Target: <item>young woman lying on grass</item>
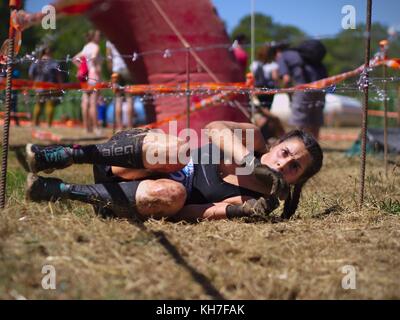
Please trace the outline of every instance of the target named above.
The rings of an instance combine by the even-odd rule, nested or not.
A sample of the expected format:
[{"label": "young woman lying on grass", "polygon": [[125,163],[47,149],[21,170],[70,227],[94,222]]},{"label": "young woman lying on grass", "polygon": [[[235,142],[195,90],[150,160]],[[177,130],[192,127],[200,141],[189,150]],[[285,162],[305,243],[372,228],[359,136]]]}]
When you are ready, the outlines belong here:
[{"label": "young woman lying on grass", "polygon": [[[317,141],[311,135],[299,130],[290,131],[274,145],[268,148],[258,128],[251,124],[218,121],[210,123],[207,127],[210,143],[189,152],[189,146],[187,142],[179,138],[150,130],[134,129],[117,133],[106,143],[93,145],[68,147],[62,146],[40,147],[29,143],[26,147],[28,164],[32,173],[28,175],[26,195],[32,201],[56,201],[60,199],[76,200],[94,205],[101,214],[107,216],[150,218],[168,218],[191,221],[207,219],[227,219],[256,215],[267,215],[279,206],[279,200],[285,200],[283,217],[288,218],[294,214],[298,205],[302,188],[306,182],[321,169],[323,158],[323,153]],[[94,164],[95,185],[79,185],[65,182],[59,179],[36,176],[39,171],[49,172],[76,164]],[[155,163],[150,155],[155,155],[167,161]],[[251,129],[252,135],[237,135]],[[253,144],[248,143],[249,136],[255,140]]]}]

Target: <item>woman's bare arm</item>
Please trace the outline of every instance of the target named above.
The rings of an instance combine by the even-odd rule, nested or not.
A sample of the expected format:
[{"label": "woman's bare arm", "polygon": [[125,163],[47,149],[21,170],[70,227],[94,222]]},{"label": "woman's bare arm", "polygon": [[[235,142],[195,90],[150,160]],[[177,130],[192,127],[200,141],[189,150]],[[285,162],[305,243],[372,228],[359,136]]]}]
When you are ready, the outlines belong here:
[{"label": "woman's bare arm", "polygon": [[[215,121],[208,124],[205,128],[208,129],[208,134],[211,141],[226,153],[230,153],[233,157],[236,163],[240,163],[246,155],[252,152],[258,152],[263,153],[267,149],[265,141],[258,127],[250,123],[240,123],[225,121]],[[251,134],[248,138],[246,131]],[[248,141],[250,137],[254,141]]]},{"label": "woman's bare arm", "polygon": [[113,66],[113,62],[111,49],[108,47],[106,47],[106,54],[107,68],[108,68],[110,72],[112,72]]},{"label": "woman's bare arm", "polygon": [[100,75],[101,71],[101,64],[98,59],[100,54],[100,47],[97,45],[95,49],[91,58],[94,63],[95,68],[97,73]]},{"label": "woman's bare arm", "polygon": [[226,207],[229,203],[215,203],[213,204],[197,204],[187,205],[182,208],[177,214],[172,217],[172,220],[177,221],[183,220],[193,222],[204,220],[215,220],[226,219]]},{"label": "woman's bare arm", "polygon": [[80,63],[80,59],[83,55],[83,52],[82,51],[78,53],[72,58],[72,62],[73,62],[75,66],[79,67]]},{"label": "woman's bare arm", "polygon": [[181,220],[194,222],[204,220],[216,220],[227,219],[226,212],[226,207],[231,204],[235,204],[238,205],[242,204],[247,200],[252,199],[249,197],[242,197],[238,196],[236,197],[228,198],[222,202],[205,204],[193,204],[184,206],[177,214],[171,218],[175,221],[179,221]]},{"label": "woman's bare arm", "polygon": [[272,72],[272,79],[276,82],[278,82],[279,78],[279,74],[278,69],[274,70]]}]

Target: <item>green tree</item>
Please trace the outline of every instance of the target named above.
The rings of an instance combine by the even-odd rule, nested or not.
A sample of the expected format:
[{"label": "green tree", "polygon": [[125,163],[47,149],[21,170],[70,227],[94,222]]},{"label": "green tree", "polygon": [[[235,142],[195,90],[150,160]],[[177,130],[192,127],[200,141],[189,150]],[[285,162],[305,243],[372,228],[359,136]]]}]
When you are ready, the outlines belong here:
[{"label": "green tree", "polygon": [[[260,13],[255,13],[255,29],[254,31],[256,44],[261,44],[265,42],[274,41],[281,41],[285,40],[290,41],[297,41],[302,38],[306,36],[304,32],[298,28],[294,26],[290,25],[286,25],[275,23],[271,17]],[[231,36],[233,40],[238,34],[244,34],[250,41],[251,37],[251,15],[247,15],[242,18],[237,26],[233,30]]]},{"label": "green tree", "polygon": [[2,22],[0,25],[0,45],[6,40],[8,36],[9,16],[9,10],[8,1],[1,1],[0,4],[0,21]]},{"label": "green tree", "polygon": [[[0,25],[0,45],[4,43],[4,42],[8,37],[9,25],[9,21],[10,13],[8,1],[1,1],[0,4],[0,21],[2,22]],[[21,49],[21,52],[27,52],[26,48],[31,45],[36,39],[32,30],[26,30],[25,32],[24,30],[22,37],[23,37],[23,41]],[[24,8],[24,5],[25,1],[22,1],[22,8]]]},{"label": "green tree", "polygon": [[[30,48],[31,50],[43,46],[51,46],[53,53],[53,57],[56,59],[65,60],[68,55],[71,58],[82,49],[86,41],[85,35],[91,27],[90,21],[83,16],[72,16],[59,19],[57,21],[55,30],[50,29],[46,30],[39,25],[32,27],[36,41],[35,45]],[[69,71],[68,80],[75,81],[75,73],[71,72],[74,67],[70,61],[68,65],[64,62],[61,69]]]},{"label": "green tree", "polygon": [[[54,58],[59,59],[64,59],[69,55],[71,57],[81,50],[86,41],[85,36],[87,32],[92,26],[89,20],[84,16],[74,16],[66,17],[57,20],[55,31],[51,29],[45,30],[39,25],[34,26],[23,31],[22,36],[22,44],[21,49],[18,55],[20,57],[32,52],[44,45],[48,45],[52,46]],[[9,14],[8,1],[0,1],[0,18],[2,22],[9,20]],[[4,23],[0,25],[0,43],[1,45],[8,36],[8,23]],[[18,66],[22,73],[22,77],[27,78],[27,71],[29,67],[29,63],[25,63]],[[69,73],[72,76],[70,80],[75,80],[74,73]],[[73,67],[71,64],[67,68],[71,71]],[[101,45],[104,50],[104,40]],[[67,66],[63,66],[64,70]],[[24,1],[23,2],[23,9],[24,7]]]},{"label": "green tree", "polygon": [[[335,37],[322,40],[327,49],[327,54],[324,61],[330,75],[338,74],[344,72],[354,69],[359,66],[364,62],[365,42],[364,33],[365,35],[365,25],[360,24],[354,29],[344,30],[338,33]],[[275,23],[271,17],[260,13],[255,13],[255,42],[259,45],[266,42],[275,41],[288,41],[292,46],[296,46],[299,42],[307,37],[306,33],[295,26]],[[371,56],[379,50],[379,41],[387,38],[387,27],[379,23],[373,23],[371,35]],[[247,15],[242,18],[238,24],[233,30],[231,36],[233,40],[238,34],[245,34],[249,41],[251,38],[251,16]],[[390,57],[400,57],[400,45],[398,41],[392,42],[388,53]],[[393,70],[390,70],[389,75],[395,74]]]},{"label": "green tree", "polygon": [[[365,30],[365,25],[361,24],[354,29],[340,31],[335,38],[329,39],[324,39],[323,41],[327,48],[327,55],[324,61],[331,75],[351,70],[359,66],[364,63],[365,45],[365,40],[364,36]],[[371,56],[379,51],[379,41],[387,38],[387,27],[379,23],[373,23],[371,30]],[[388,54],[392,57],[398,57],[400,54],[400,47],[398,42],[392,42]]]},{"label": "green tree", "polygon": [[72,56],[81,50],[86,42],[85,36],[87,32],[91,27],[90,21],[83,16],[72,16],[59,19],[57,21],[55,30],[50,29],[48,30],[43,29],[40,25],[33,27],[36,36],[40,39],[36,45],[41,45],[45,44],[50,45],[53,49],[53,54],[55,58],[60,59],[64,58],[68,55]]}]

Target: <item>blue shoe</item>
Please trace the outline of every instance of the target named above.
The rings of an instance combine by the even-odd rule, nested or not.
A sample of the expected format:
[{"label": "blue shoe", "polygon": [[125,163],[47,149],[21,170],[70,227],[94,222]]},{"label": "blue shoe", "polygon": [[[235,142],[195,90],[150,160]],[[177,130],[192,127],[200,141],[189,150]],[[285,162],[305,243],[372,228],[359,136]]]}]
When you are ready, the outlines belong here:
[{"label": "blue shoe", "polygon": [[46,173],[52,173],[56,169],[62,169],[67,167],[73,164],[72,149],[67,147],[60,146],[48,147],[41,147],[37,145],[33,144],[26,144],[26,158],[29,168],[32,173],[36,173],[40,171],[44,171]]},{"label": "blue shoe", "polygon": [[62,192],[62,185],[65,185],[61,179],[53,178],[49,178],[41,177],[31,173],[29,173],[27,177],[26,187],[26,191],[25,195],[27,200],[36,202],[47,201],[56,201],[62,198],[63,193]]}]

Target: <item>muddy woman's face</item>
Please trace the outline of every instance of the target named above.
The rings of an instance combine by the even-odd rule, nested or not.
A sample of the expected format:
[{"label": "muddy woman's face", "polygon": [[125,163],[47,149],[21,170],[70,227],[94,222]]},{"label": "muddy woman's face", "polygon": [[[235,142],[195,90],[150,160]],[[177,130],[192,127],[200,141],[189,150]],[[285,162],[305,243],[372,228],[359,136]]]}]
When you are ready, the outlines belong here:
[{"label": "muddy woman's face", "polygon": [[301,140],[297,138],[292,138],[272,147],[270,151],[261,157],[261,163],[266,165],[275,170],[281,172],[286,182],[290,184],[296,184],[306,170],[312,163],[312,157]]}]

